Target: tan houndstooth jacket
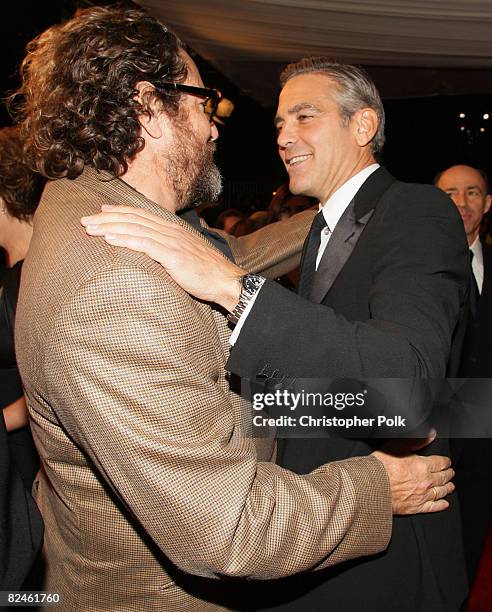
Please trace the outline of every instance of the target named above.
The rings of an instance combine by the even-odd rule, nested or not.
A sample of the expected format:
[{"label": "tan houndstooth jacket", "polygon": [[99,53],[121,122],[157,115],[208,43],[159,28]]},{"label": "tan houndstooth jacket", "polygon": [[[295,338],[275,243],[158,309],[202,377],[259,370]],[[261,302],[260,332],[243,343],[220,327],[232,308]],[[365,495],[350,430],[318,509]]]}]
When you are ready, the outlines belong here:
[{"label": "tan houndstooth jacket", "polygon": [[[297,476],[269,462],[274,451],[272,440],[254,440],[243,435],[241,399],[231,391],[224,365],[228,351],[228,328],[224,315],[184,293],[159,265],[141,254],[111,247],[100,239],[86,237],[79,217],[99,211],[102,202],[140,206],[165,218],[190,227],[119,180],[104,181],[88,168],[80,178],[49,183],[36,216],[34,236],[24,267],[18,310],[16,336],[17,355],[27,394],[34,435],[43,465],[34,490],[46,524],[45,553],[47,568],[46,590],[62,593],[64,611],[204,611],[238,607],[233,595],[241,592],[241,584],[231,578],[272,578],[380,551],[387,545],[392,527],[389,489],[383,466],[374,458],[358,458],[321,467],[307,476]],[[270,250],[292,239],[288,229]],[[270,249],[259,249],[265,259]]]}]

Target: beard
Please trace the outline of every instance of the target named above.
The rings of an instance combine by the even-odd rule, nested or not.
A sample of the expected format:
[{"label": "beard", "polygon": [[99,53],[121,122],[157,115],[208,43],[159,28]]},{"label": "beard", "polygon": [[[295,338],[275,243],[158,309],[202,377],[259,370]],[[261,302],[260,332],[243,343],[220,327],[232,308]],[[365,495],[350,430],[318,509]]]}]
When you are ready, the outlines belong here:
[{"label": "beard", "polygon": [[201,142],[193,131],[184,125],[175,129],[173,150],[168,156],[168,166],[169,172],[168,176],[176,198],[176,212],[196,207],[202,204],[215,202],[222,190],[222,178],[214,160],[216,146],[213,141]]}]

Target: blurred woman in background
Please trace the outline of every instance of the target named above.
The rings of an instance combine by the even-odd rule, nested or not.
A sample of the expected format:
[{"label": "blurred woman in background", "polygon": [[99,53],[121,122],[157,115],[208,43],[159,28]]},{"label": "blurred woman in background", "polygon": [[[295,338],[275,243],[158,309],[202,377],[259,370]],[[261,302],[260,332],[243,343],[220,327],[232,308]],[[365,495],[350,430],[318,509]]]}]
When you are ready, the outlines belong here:
[{"label": "blurred woman in background", "polygon": [[0,245],[4,250],[7,268],[1,278],[0,285],[0,403],[5,421],[12,459],[28,489],[30,489],[38,467],[38,459],[27,422],[27,411],[23,394],[21,380],[16,366],[14,344],[14,320],[21,273],[22,262],[27,252],[32,235],[32,218],[38,203],[44,183],[40,176],[28,169],[22,162],[22,143],[15,127],[8,127],[0,130]]},{"label": "blurred woman in background", "polygon": [[0,277],[0,407],[3,411],[0,415],[0,589],[13,590],[24,588],[30,590],[39,588],[42,578],[41,568],[33,566],[42,542],[43,528],[40,514],[30,494],[34,478],[40,465],[28,424],[27,411],[20,378],[15,359],[14,340],[14,321],[22,263],[28,249],[32,234],[32,218],[40,197],[44,181],[25,166],[22,161],[22,143],[15,127],[0,129],[0,243],[6,265]]}]

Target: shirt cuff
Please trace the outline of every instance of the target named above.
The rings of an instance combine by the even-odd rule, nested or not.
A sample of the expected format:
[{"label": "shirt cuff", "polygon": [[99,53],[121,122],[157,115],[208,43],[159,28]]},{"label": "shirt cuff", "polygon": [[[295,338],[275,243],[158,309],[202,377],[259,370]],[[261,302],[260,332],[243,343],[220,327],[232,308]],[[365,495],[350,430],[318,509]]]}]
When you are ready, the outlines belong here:
[{"label": "shirt cuff", "polygon": [[229,345],[234,346],[236,342],[242,328],[255,302],[257,297],[262,289],[260,286],[260,289],[256,292],[247,305],[244,311],[238,321],[229,339]]}]

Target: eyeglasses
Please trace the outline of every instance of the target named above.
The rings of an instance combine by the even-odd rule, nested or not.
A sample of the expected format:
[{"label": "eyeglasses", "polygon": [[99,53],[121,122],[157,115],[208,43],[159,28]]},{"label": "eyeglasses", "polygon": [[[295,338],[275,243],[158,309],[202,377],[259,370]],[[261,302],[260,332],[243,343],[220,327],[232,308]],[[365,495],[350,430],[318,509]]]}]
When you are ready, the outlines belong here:
[{"label": "eyeglasses", "polygon": [[204,88],[187,85],[179,83],[164,82],[160,82],[159,85],[156,85],[156,89],[176,90],[187,94],[205,98],[205,103],[204,110],[210,121],[212,122],[213,120],[222,96],[221,92],[219,90],[212,88]]}]

